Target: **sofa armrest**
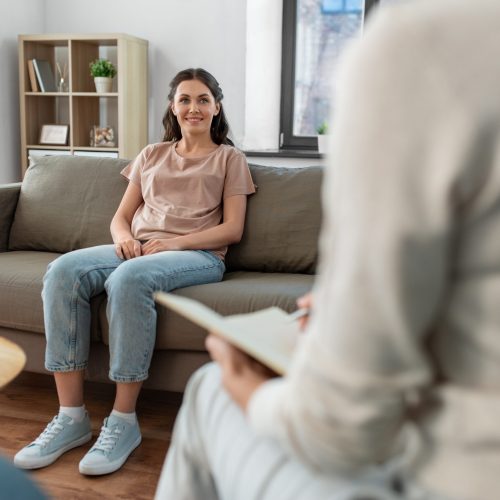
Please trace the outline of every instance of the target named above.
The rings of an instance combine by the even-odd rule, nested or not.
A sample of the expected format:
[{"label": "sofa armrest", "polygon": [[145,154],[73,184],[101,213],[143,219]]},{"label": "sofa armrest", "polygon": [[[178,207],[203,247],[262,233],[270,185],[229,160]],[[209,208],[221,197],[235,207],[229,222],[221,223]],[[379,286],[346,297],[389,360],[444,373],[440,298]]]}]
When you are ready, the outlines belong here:
[{"label": "sofa armrest", "polygon": [[15,211],[18,201],[21,188],[21,182],[16,183],[0,185],[0,252],[5,252],[8,247],[9,235],[13,220]]}]

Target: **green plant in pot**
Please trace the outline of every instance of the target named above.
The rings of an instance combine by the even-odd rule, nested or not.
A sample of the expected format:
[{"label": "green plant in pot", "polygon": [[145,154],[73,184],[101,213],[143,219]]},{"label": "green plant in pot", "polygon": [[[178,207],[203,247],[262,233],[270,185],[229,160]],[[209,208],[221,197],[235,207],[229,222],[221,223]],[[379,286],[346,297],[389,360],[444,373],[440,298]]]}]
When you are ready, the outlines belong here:
[{"label": "green plant in pot", "polygon": [[328,146],[327,147],[328,141],[328,123],[324,120],[316,129],[318,136],[318,151],[320,154],[324,154],[327,152]]},{"label": "green plant in pot", "polygon": [[96,91],[99,93],[111,92],[112,86],[112,80],[116,73],[116,68],[109,60],[105,59],[97,59],[89,64],[90,69],[90,73],[94,80],[96,87]]}]

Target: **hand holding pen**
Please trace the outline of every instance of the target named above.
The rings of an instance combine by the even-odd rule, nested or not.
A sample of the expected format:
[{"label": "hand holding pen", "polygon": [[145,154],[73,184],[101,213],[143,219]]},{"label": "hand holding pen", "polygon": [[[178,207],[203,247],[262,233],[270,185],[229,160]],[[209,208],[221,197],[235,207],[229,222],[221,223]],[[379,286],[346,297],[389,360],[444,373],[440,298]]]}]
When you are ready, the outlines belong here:
[{"label": "hand holding pen", "polygon": [[300,325],[301,330],[304,330],[307,324],[309,319],[309,315],[312,307],[312,294],[311,292],[297,299],[298,309],[289,315],[291,321],[295,321],[298,320]]}]

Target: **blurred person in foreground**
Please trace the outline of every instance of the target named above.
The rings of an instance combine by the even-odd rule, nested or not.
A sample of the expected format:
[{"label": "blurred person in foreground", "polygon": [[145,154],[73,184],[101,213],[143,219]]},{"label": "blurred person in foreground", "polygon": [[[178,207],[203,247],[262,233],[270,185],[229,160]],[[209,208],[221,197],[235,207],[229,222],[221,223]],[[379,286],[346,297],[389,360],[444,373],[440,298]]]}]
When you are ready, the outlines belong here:
[{"label": "blurred person in foreground", "polygon": [[249,358],[212,334],[206,344],[216,364],[207,365],[193,376],[185,396],[157,492],[157,498],[188,499],[384,499],[388,498],[486,500],[500,498],[500,161],[500,2],[493,0],[420,0],[382,8],[374,14],[362,40],[353,45],[344,61],[337,94],[337,106],[323,199],[325,217],[320,246],[321,268],[312,294],[312,315],[287,377],[271,379]]}]

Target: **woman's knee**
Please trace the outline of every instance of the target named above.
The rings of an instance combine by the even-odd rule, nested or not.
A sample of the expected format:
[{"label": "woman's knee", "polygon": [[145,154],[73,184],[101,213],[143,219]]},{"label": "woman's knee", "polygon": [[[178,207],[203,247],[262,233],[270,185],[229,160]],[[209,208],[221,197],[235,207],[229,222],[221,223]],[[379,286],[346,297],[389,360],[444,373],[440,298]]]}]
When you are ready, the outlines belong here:
[{"label": "woman's knee", "polygon": [[43,289],[44,293],[62,293],[66,294],[77,290],[85,296],[100,293],[103,289],[104,281],[108,275],[117,264],[106,256],[107,250],[105,246],[100,247],[92,247],[69,252],[60,256],[49,264],[43,282]]},{"label": "woman's knee", "polygon": [[72,285],[77,278],[80,272],[78,265],[78,261],[73,254],[73,251],[60,256],[49,264],[43,280],[44,289],[53,287],[62,288],[69,284]]},{"label": "woman's knee", "polygon": [[157,287],[153,274],[140,268],[133,260],[128,260],[115,269],[108,277],[105,283],[105,287],[108,297],[133,294],[151,294]]}]

